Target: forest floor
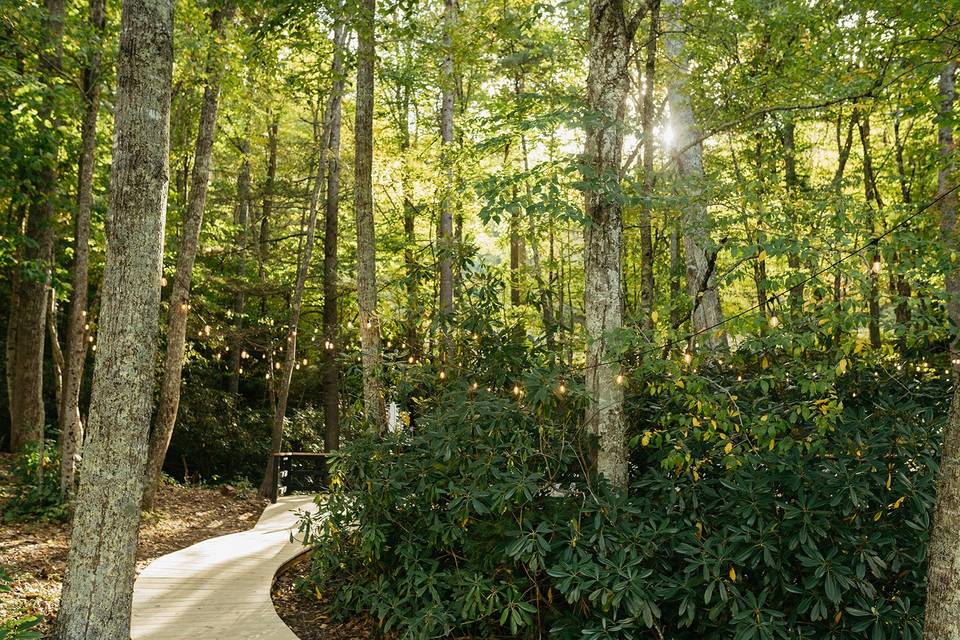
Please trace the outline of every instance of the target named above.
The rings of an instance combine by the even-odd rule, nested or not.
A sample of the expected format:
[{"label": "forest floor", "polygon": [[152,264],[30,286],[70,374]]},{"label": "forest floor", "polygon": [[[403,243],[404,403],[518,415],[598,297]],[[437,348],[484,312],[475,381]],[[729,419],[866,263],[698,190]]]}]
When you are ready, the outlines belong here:
[{"label": "forest floor", "polygon": [[[137,573],[151,560],[206,539],[248,529],[255,525],[267,502],[257,496],[255,490],[239,491],[225,487],[211,487],[164,484],[158,493],[155,510],[143,515],[137,557]],[[45,621],[37,630],[47,632],[56,614],[69,543],[69,528],[67,524],[34,522],[4,523],[0,519],[0,567],[12,580],[11,591],[0,597],[0,621],[25,615],[41,615]],[[0,514],[11,484],[10,471],[12,456],[0,453]]]},{"label": "forest floor", "polygon": [[331,621],[330,608],[326,598],[318,597],[316,593],[297,587],[297,583],[301,580],[309,566],[307,559],[290,565],[286,570],[278,575],[273,585],[271,594],[276,611],[287,626],[302,640],[364,640],[375,637],[376,623],[368,617],[357,617],[344,622]]}]

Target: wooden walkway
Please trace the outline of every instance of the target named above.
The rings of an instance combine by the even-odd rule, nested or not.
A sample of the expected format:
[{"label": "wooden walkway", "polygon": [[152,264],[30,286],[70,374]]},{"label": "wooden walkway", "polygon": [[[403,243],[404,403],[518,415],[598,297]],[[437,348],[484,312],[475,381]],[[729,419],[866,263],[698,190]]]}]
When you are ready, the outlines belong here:
[{"label": "wooden walkway", "polygon": [[276,504],[268,505],[253,529],[206,540],[154,560],[139,575],[134,586],[131,640],[298,640],[276,613],[270,595],[273,577],[281,566],[306,551],[300,543],[289,541],[289,531],[297,525],[296,510],[314,509],[313,496],[281,497]]}]

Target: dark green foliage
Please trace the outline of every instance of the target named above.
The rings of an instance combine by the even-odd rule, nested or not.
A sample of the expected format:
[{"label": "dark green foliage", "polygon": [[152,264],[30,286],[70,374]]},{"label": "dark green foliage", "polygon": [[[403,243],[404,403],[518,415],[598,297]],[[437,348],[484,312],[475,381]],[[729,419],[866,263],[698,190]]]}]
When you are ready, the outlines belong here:
[{"label": "dark green foliage", "polygon": [[[34,640],[42,638],[43,634],[33,629],[43,621],[41,617],[29,615],[4,620],[0,622],[0,640]],[[12,581],[0,566],[0,594],[10,591],[10,584]]]},{"label": "dark green foliage", "polygon": [[[473,391],[470,377],[453,377],[434,391],[440,396],[411,431],[382,438],[363,437],[348,445],[334,466],[341,483],[321,500],[329,518],[303,524],[316,548],[311,579],[332,598],[331,610],[343,616],[364,610],[406,639],[451,635],[532,637],[548,632],[559,638],[846,638],[920,638],[927,538],[947,384],[932,366],[888,376],[897,365],[874,358],[839,367],[828,352],[805,360],[807,371],[832,371],[828,384],[790,377],[797,371],[778,370],[774,355],[763,355],[764,365],[745,349],[728,365],[698,372],[664,361],[632,384],[630,423],[635,432],[631,495],[620,498],[584,481],[584,439],[576,433],[577,385],[560,396],[556,374],[527,372],[520,401],[505,383]],[[723,420],[708,414],[714,404],[737,416],[741,408],[752,417]],[[776,406],[779,418],[765,417]]]},{"label": "dark green foliage", "polygon": [[59,486],[60,459],[55,441],[47,441],[43,451],[42,475],[40,468],[41,453],[38,447],[32,446],[16,457],[11,470],[11,475],[14,481],[12,497],[0,506],[3,522],[32,521],[43,521],[60,522],[68,519],[70,511],[68,505],[61,502]]},{"label": "dark green foliage", "polygon": [[173,477],[190,481],[202,479],[208,481],[229,480],[239,476],[255,482],[262,473],[269,449],[268,423],[270,418],[266,410],[237,406],[237,401],[228,393],[186,385],[183,391],[177,423],[166,459],[165,472]]}]

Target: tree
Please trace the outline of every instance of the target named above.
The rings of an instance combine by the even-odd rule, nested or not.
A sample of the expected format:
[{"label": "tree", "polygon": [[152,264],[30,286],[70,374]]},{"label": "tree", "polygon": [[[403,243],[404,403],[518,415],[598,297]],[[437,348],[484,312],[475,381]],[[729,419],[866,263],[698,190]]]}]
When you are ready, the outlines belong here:
[{"label": "tree", "polygon": [[628,66],[632,41],[644,9],[640,9],[628,21],[622,0],[591,0],[589,24],[589,73],[587,81],[587,105],[586,138],[583,156],[584,172],[589,184],[585,191],[586,213],[584,270],[585,274],[584,299],[585,322],[588,339],[586,358],[586,387],[589,397],[586,420],[587,427],[598,439],[596,471],[616,487],[625,488],[628,482],[626,440],[623,407],[622,374],[612,342],[622,325],[623,301],[621,292],[623,223],[622,218],[621,173],[625,102],[629,84]]},{"label": "tree", "polygon": [[376,0],[359,0],[356,16],[356,30],[358,34],[355,129],[355,149],[354,208],[357,243],[357,298],[359,310],[364,407],[367,421],[381,430],[387,426],[383,393],[378,377],[382,361],[380,331],[380,318],[377,311],[376,249],[373,213],[373,188],[372,179],[373,145],[374,69],[376,59],[375,42],[375,26]]},{"label": "tree", "polygon": [[457,0],[444,0],[443,39],[444,57],[442,67],[442,88],[440,121],[442,153],[441,160],[445,173],[445,180],[440,205],[440,218],[438,244],[439,266],[440,321],[444,337],[443,351],[447,360],[452,360],[454,355],[450,324],[454,310],[454,291],[453,264],[454,244],[453,211],[454,178],[453,161],[455,94],[455,85],[453,39],[453,34],[457,21]]},{"label": "tree", "polygon": [[[81,128],[81,149],[78,170],[77,209],[75,219],[75,245],[71,277],[72,293],[68,314],[62,383],[60,418],[61,434],[60,450],[61,456],[60,485],[61,497],[65,500],[71,497],[76,485],[76,471],[80,456],[83,439],[83,425],[80,414],[79,398],[87,350],[87,301],[90,257],[91,215],[93,200],[93,181],[100,99],[102,43],[94,42],[82,79],[84,113]],[[98,40],[103,38],[106,22],[106,0],[89,0],[89,20],[92,31]]]},{"label": "tree", "polygon": [[106,638],[128,638],[137,541],[152,402],[168,174],[169,120],[173,50],[173,3],[169,0],[125,0],[122,9],[115,108],[108,242],[99,329],[99,349],[95,363],[84,464],[76,504],[67,568],[55,632],[57,640],[102,640]]},{"label": "tree", "polygon": [[[325,345],[324,356],[323,400],[324,410],[324,450],[329,451],[338,449],[340,438],[339,413],[339,368],[335,348],[339,341],[339,317],[338,256],[340,177],[340,148],[342,113],[342,99],[345,82],[342,51],[335,48],[331,71],[333,82],[328,109],[330,116],[330,129],[325,140],[326,148],[322,150],[326,157],[326,180],[323,289],[323,335],[329,344]],[[340,50],[344,45],[345,23],[340,23],[340,38],[334,37],[336,47],[339,41]]]},{"label": "tree", "polygon": [[207,53],[204,93],[196,142],[188,203],[179,240],[176,269],[169,301],[166,340],[166,353],[157,410],[150,436],[150,445],[143,501],[143,509],[151,510],[159,484],[164,460],[176,422],[181,392],[181,382],[190,304],[190,291],[208,189],[220,93],[223,63],[221,55],[222,40],[235,10],[234,0],[225,0],[222,6],[214,9],[210,15],[212,36]]},{"label": "tree", "polygon": [[11,308],[12,340],[8,341],[7,364],[11,421],[11,449],[18,452],[29,444],[41,444],[44,438],[45,416],[43,397],[43,365],[49,290],[52,265],[58,180],[57,161],[59,150],[59,117],[56,111],[56,80],[61,72],[65,5],[64,0],[46,0],[39,68],[47,86],[39,108],[38,121],[38,142],[43,159],[28,184],[30,203],[26,226],[27,242],[23,250],[22,263],[32,266],[30,270],[22,270],[15,287],[16,299]]},{"label": "tree", "polygon": [[[957,640],[960,636],[960,515],[960,383],[960,368],[958,364],[957,331],[960,326],[960,270],[951,265],[945,276],[948,315],[953,336],[950,353],[953,364],[954,394],[947,423],[944,430],[936,502],[928,554],[927,598],[923,637],[929,640]],[[944,250],[948,253],[960,251],[960,230],[957,225],[957,202],[954,128],[957,62],[952,60],[944,65],[939,80],[938,144],[941,164],[938,174],[938,193],[940,198],[940,228]]]},{"label": "tree", "polygon": [[[341,100],[344,84],[342,76],[343,56],[347,30],[341,22],[334,29],[333,41],[334,55],[331,71],[333,79],[330,95],[322,116],[322,123],[318,143],[317,169],[310,201],[306,227],[306,236],[299,262],[293,295],[290,305],[290,314],[284,346],[284,358],[278,386],[276,385],[277,399],[272,422],[271,437],[271,453],[279,453],[282,447],[283,427],[292,376],[297,360],[297,339],[305,285],[312,257],[318,210],[328,172],[333,137],[339,137],[339,131],[334,135],[334,126],[339,125]],[[260,495],[268,496],[274,481],[272,456],[267,462],[264,478],[260,488]],[[336,255],[334,243],[334,261]]]},{"label": "tree", "polygon": [[726,334],[706,330],[719,324],[723,319],[715,273],[716,249],[711,249],[710,233],[711,221],[703,199],[702,183],[704,179],[702,135],[695,119],[688,88],[689,66],[688,54],[685,49],[684,34],[679,15],[683,0],[668,0],[665,5],[669,11],[668,18],[670,25],[664,38],[667,57],[678,65],[668,84],[668,99],[671,127],[673,134],[673,161],[684,190],[682,233],[687,291],[690,297],[693,332],[706,332],[702,339],[710,346],[726,348]]}]

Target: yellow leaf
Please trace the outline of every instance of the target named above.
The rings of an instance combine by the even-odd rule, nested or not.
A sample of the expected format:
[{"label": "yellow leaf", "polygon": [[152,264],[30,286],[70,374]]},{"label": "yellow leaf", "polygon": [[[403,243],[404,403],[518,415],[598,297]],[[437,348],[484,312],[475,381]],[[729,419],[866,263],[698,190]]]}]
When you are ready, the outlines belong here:
[{"label": "yellow leaf", "polygon": [[765,369],[769,367],[769,362],[766,356],[764,356],[761,361],[761,366],[764,370]]},{"label": "yellow leaf", "polygon": [[774,449],[775,445],[775,439],[771,439],[769,445],[769,450],[771,451]]},{"label": "yellow leaf", "polygon": [[842,617],[842,610],[838,610],[835,616],[834,617],[834,624],[839,624],[840,621]]},{"label": "yellow leaf", "polygon": [[684,382],[680,379],[678,378],[675,382],[676,386],[679,388],[683,389],[685,386]]},{"label": "yellow leaf", "polygon": [[879,521],[879,520],[882,516],[882,512],[877,512],[874,517],[874,521]]},{"label": "yellow leaf", "polygon": [[695,427],[699,427],[701,424],[698,418],[697,417],[693,417],[692,420],[692,425]]},{"label": "yellow leaf", "polygon": [[728,441],[724,448],[725,453],[729,454],[732,451],[733,447],[733,443]]},{"label": "yellow leaf", "polygon": [[698,472],[695,468],[693,471],[693,477],[695,481],[699,481],[700,477]]},{"label": "yellow leaf", "polygon": [[728,574],[732,582],[736,582],[737,578],[737,574],[734,567],[732,566],[731,566]]},{"label": "yellow leaf", "polygon": [[900,508],[905,499],[905,495],[896,500],[893,504],[893,509],[897,509]]},{"label": "yellow leaf", "polygon": [[842,358],[838,363],[836,367],[836,373],[841,376],[846,370],[848,364],[846,358]]},{"label": "yellow leaf", "polygon": [[889,491],[891,489],[892,483],[892,476],[889,472],[888,475],[886,482],[886,489]]},{"label": "yellow leaf", "polygon": [[658,315],[657,311],[653,311],[651,314],[651,318],[652,322],[656,323],[658,319]]},{"label": "yellow leaf", "polygon": [[648,446],[649,444],[650,439],[649,434],[645,433],[641,439],[641,445],[644,447]]},{"label": "yellow leaf", "polygon": [[702,536],[703,532],[703,527],[702,523],[698,521],[695,526],[696,526],[697,532],[697,537],[699,540]]}]

